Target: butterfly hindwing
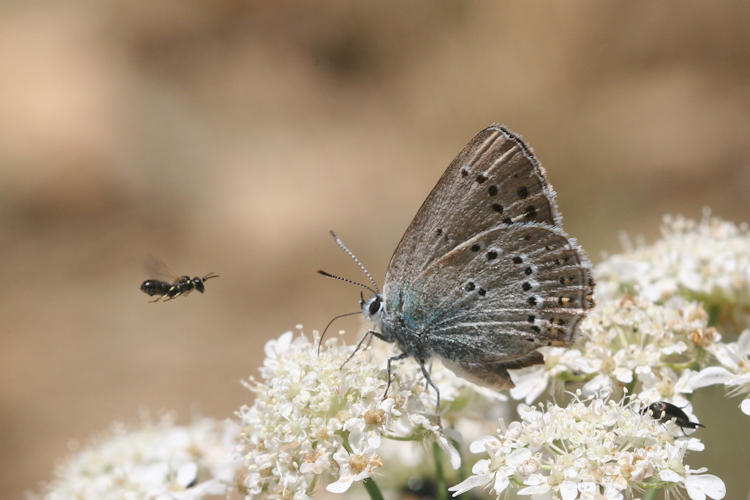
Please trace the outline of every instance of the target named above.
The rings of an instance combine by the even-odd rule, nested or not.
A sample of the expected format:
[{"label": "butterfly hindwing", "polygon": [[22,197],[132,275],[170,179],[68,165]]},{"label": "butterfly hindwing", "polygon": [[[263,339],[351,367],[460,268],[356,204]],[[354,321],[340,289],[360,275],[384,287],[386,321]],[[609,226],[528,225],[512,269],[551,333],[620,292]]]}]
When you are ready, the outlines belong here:
[{"label": "butterfly hindwing", "polygon": [[513,359],[543,345],[568,345],[573,342],[577,324],[592,304],[593,283],[589,264],[578,247],[559,229],[540,224],[516,224],[509,227],[502,226],[488,230],[463,243],[434,262],[411,282],[403,297],[401,311],[406,326],[415,331],[428,331],[436,354],[444,356],[440,351],[449,351],[460,344],[477,351],[476,356],[488,360]]}]

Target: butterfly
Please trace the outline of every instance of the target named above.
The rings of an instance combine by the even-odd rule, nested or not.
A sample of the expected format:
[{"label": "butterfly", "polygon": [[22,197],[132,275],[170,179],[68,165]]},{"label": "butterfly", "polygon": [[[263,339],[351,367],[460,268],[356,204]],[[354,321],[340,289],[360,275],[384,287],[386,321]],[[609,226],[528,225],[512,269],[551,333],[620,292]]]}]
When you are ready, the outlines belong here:
[{"label": "butterfly", "polygon": [[388,265],[382,293],[369,272],[333,232],[336,242],[352,257],[369,278],[372,287],[320,271],[324,275],[355,283],[371,290],[372,297],[360,299],[361,313],[376,326],[365,333],[353,354],[372,336],[387,342],[396,343],[401,353],[388,359],[386,396],[390,386],[392,362],[411,357],[418,363],[428,384],[436,391],[439,424],[440,394],[426,366],[435,357],[458,375],[474,383],[502,390],[514,387],[508,370],[544,363],[539,347],[572,345],[583,317],[594,305],[594,284],[590,263],[576,241],[564,232],[554,190],[547,180],[544,170],[522,138],[503,126],[491,125],[474,136],[447,168],[404,233]]}]

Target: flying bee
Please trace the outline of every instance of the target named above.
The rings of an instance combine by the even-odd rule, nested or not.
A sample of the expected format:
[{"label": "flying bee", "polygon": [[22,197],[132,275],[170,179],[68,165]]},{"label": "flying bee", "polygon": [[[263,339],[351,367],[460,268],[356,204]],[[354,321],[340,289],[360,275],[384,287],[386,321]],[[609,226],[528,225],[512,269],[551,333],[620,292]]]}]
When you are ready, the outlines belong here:
[{"label": "flying bee", "polygon": [[179,296],[189,294],[192,290],[196,290],[202,293],[206,292],[204,282],[209,279],[220,276],[214,273],[210,273],[201,277],[197,276],[191,278],[189,275],[175,276],[164,264],[158,261],[153,261],[149,266],[154,274],[161,276],[168,277],[168,281],[157,279],[148,279],[141,284],[140,290],[150,296],[157,296],[152,302],[164,301],[171,300]]},{"label": "flying bee", "polygon": [[696,429],[698,427],[706,427],[698,422],[692,422],[684,411],[679,407],[670,403],[662,401],[657,401],[640,410],[640,414],[645,414],[650,411],[653,418],[663,423],[665,423],[670,420],[674,420],[676,425],[680,427],[684,435],[684,428]]}]

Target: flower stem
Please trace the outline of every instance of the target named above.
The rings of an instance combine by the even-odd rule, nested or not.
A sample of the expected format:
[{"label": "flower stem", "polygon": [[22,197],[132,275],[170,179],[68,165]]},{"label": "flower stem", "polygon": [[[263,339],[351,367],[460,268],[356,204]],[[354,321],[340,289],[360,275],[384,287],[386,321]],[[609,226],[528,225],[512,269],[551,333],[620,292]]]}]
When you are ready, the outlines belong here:
[{"label": "flower stem", "polygon": [[316,475],[315,475],[308,488],[306,492],[307,496],[313,496],[317,483],[318,477],[320,476]]},{"label": "flower stem", "polygon": [[626,393],[624,399],[624,405],[628,405],[630,402],[632,394],[637,382],[637,378],[634,374],[631,382],[627,384],[626,389]]},{"label": "flower stem", "polygon": [[443,454],[437,442],[433,442],[433,454],[436,470],[436,498],[439,500],[447,500],[447,486],[443,471]]},{"label": "flower stem", "polygon": [[[461,461],[460,466],[458,471],[459,477],[457,483],[462,482],[470,475],[471,469],[467,465],[466,461],[462,455],[460,455]],[[459,445],[455,440],[451,440],[452,443],[457,450],[461,453],[461,449]],[[458,496],[459,500],[468,498],[469,497],[462,494]]]},{"label": "flower stem", "polygon": [[659,488],[653,488],[648,490],[647,490],[644,497],[644,500],[653,500],[656,498],[658,491],[659,493]]},{"label": "flower stem", "polygon": [[708,309],[709,318],[708,321],[708,326],[715,326],[718,322],[721,313],[719,305],[711,305]]},{"label": "flower stem", "polygon": [[368,493],[371,500],[384,500],[383,495],[375,481],[371,478],[365,478],[363,481],[363,485]]}]

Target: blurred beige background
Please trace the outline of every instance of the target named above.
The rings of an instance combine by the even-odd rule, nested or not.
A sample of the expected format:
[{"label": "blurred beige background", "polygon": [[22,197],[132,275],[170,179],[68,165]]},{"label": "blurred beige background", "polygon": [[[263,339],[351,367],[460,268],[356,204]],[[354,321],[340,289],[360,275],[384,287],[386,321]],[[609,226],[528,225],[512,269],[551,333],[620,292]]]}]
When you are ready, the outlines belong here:
[{"label": "blurred beige background", "polygon": [[[5,498],[15,498],[52,474],[53,464],[66,455],[69,439],[84,440],[116,419],[136,420],[140,408],[176,410],[185,420],[196,407],[211,416],[228,416],[250,397],[238,381],[256,372],[265,341],[302,322],[308,330],[322,327],[333,314],[357,310],[358,290],[315,275],[319,267],[361,280],[357,267],[331,242],[326,230],[335,228],[381,282],[388,259],[413,214],[452,158],[475,132],[497,120],[528,138],[557,189],[568,232],[578,237],[596,263],[603,251],[618,251],[618,231],[654,238],[664,212],[699,217],[702,206],[735,221],[750,221],[749,8],[748,2],[432,2],[192,2],[167,0],[158,2],[7,1],[0,4],[0,272],[0,484]],[[718,390],[704,407],[707,450],[688,461],[726,479],[730,498],[742,498],[750,489],[747,420]],[[160,257],[179,273],[223,275],[207,283],[207,293],[153,305],[138,289],[148,256]],[[338,327],[355,329],[359,319],[338,323]]]}]

